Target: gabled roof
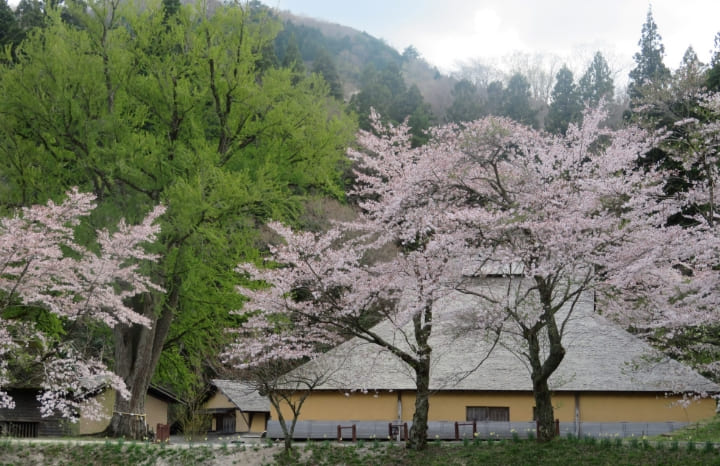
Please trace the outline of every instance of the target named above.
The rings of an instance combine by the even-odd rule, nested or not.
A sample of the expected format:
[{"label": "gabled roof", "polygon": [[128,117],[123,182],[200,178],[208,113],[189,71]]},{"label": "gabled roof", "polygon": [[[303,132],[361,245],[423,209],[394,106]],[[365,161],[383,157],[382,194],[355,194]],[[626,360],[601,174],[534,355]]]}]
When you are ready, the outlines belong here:
[{"label": "gabled roof", "polygon": [[186,402],[178,397],[176,394],[166,388],[151,383],[148,388],[148,394],[165,401],[171,403],[175,403],[186,404]]},{"label": "gabled roof", "polygon": [[220,391],[224,395],[241,410],[247,412],[270,412],[270,404],[267,398],[259,394],[259,392],[250,385],[239,381],[217,379],[213,379],[212,382]]},{"label": "gabled roof", "polygon": [[[567,351],[562,363],[550,379],[550,389],[557,391],[651,392],[720,392],[719,386],[688,367],[659,353],[642,340],[594,312],[592,299],[583,299],[578,305],[568,322],[563,339]],[[459,293],[444,300],[436,315],[431,342],[432,349],[431,390],[514,391],[532,391],[532,385],[527,361],[521,357],[522,342],[508,334],[503,336],[488,358],[477,369],[473,370],[489,352],[492,343],[477,331],[458,333],[457,326],[442,325],[442,314],[473,305],[469,300],[476,299]],[[414,374],[411,368],[386,350],[357,338],[353,338],[321,356],[322,363],[331,365],[333,361],[340,361],[332,377],[317,390],[415,390]],[[408,349],[403,333],[386,321],[373,328],[380,336]],[[410,334],[411,324],[403,328]]]}]

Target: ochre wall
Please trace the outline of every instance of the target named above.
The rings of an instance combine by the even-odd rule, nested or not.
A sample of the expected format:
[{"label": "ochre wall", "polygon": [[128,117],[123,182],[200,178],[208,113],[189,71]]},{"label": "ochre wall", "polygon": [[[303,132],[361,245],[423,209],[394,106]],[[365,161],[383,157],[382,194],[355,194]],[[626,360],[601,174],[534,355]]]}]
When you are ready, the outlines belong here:
[{"label": "ochre wall", "polygon": [[[218,391],[207,401],[203,407],[205,409],[218,409],[231,408],[235,409],[235,432],[240,433],[250,432],[259,433],[266,431],[266,421],[268,413],[253,412],[255,413],[238,411],[235,405],[224,395]],[[216,419],[213,415],[211,430],[217,430]]]},{"label": "ochre wall", "polygon": [[[78,422],[78,433],[81,435],[92,434],[102,432],[109,424],[111,412],[112,414],[115,398],[115,390],[106,390],[95,397],[102,407],[101,413],[103,417],[98,420],[90,420],[81,416]],[[85,401],[82,406],[87,405]]]},{"label": "ochre wall", "polygon": [[[110,389],[103,392],[95,397],[102,406],[102,419],[95,421],[81,417],[78,423],[78,433],[81,435],[99,433],[106,429],[109,424],[112,415],[116,393],[114,390]],[[146,396],[145,400],[146,422],[154,432],[158,423],[167,424],[167,419],[168,403],[164,401],[151,396]]]},{"label": "ochre wall", "polygon": [[168,424],[168,404],[167,402],[151,396],[146,396],[145,402],[146,422],[150,427],[150,430],[157,431],[157,424]]},{"label": "ochre wall", "polygon": [[236,409],[235,412],[235,420],[236,432],[249,432],[249,427],[248,423],[249,421],[250,413],[245,413],[241,411]]},{"label": "ochre wall", "polygon": [[[300,413],[300,420],[351,420],[355,421],[376,420],[392,420],[397,419],[397,404],[398,394],[394,392],[383,392],[363,394],[358,392],[350,393],[346,397],[343,392],[330,391],[328,392],[314,392],[305,400]],[[293,415],[289,407],[284,402],[281,406],[284,419],[292,419]],[[272,418],[277,419],[277,412],[273,406]]]},{"label": "ochre wall", "polygon": [[266,430],[267,421],[268,413],[261,413],[257,412],[252,414],[251,426],[250,427],[250,432],[256,433],[260,433]]},{"label": "ochre wall", "polygon": [[629,420],[624,418],[629,414],[640,420],[650,422],[676,421],[687,422],[693,422],[714,416],[716,404],[714,399],[708,398],[692,402],[685,408],[679,401],[683,398],[678,396],[666,397],[661,394],[646,396],[638,394],[625,394],[621,396],[609,397],[598,394],[583,394],[580,399],[580,408],[581,418],[597,420],[599,422],[617,422]]},{"label": "ochre wall", "polygon": [[236,406],[223,394],[218,390],[205,404],[202,408],[207,409],[233,408]]},{"label": "ochre wall", "polygon": [[[713,416],[715,412],[715,401],[711,399],[697,401],[684,408],[677,402],[682,398],[675,396],[668,397],[657,393],[597,393],[581,392],[578,397],[581,422],[656,422],[671,421],[692,422]],[[342,391],[313,392],[301,409],[300,420],[388,421],[396,420],[398,411],[397,402],[399,393],[386,391],[377,393],[350,393],[346,396]],[[467,406],[488,406],[509,407],[510,421],[515,422],[531,421],[534,402],[531,392],[490,392],[484,393],[462,392],[440,392],[431,396],[430,403],[429,421],[465,421]],[[572,422],[575,417],[575,393],[561,391],[553,396],[555,416],[563,422]],[[400,393],[402,401],[402,420],[412,421],[415,400],[414,393],[404,391]],[[287,420],[292,418],[291,411],[284,405],[282,414]]]}]

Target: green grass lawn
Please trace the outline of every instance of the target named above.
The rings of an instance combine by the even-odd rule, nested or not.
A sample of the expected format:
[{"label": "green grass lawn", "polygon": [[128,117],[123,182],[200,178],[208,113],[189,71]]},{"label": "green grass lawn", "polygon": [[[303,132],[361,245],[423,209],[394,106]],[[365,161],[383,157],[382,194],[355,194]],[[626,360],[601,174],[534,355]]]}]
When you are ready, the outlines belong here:
[{"label": "green grass lawn", "polygon": [[720,417],[716,417],[696,423],[691,424],[684,428],[663,436],[653,438],[653,440],[666,441],[670,440],[704,442],[708,441],[720,444]]},{"label": "green grass lawn", "polygon": [[528,440],[483,441],[462,443],[451,443],[431,442],[427,450],[422,452],[409,451],[399,445],[381,444],[376,446],[348,447],[339,448],[331,443],[314,445],[308,449],[309,456],[291,459],[287,464],[316,465],[419,465],[441,466],[462,465],[640,465],[646,464],[659,465],[693,465],[720,464],[720,452],[711,444],[684,444],[677,442],[659,443],[655,445],[646,440],[638,439],[634,442],[620,442],[613,440],[582,439],[578,440],[558,439],[545,445]]},{"label": "green grass lawn", "polygon": [[[416,452],[405,449],[404,444],[384,441],[359,441],[355,444],[330,441],[297,443],[292,457],[284,459],[281,455],[271,456],[280,447],[267,442],[253,445],[200,445],[188,447],[167,446],[138,442],[126,442],[114,440],[91,442],[65,441],[54,443],[19,441],[0,439],[0,466],[42,465],[121,465],[125,466],[161,464],[166,465],[268,465],[272,463],[284,465],[350,465],[404,466],[508,465],[720,465],[720,419],[716,418],[676,432],[672,435],[653,438],[634,438],[622,440],[615,438],[559,438],[546,444],[519,438],[493,441],[468,439],[462,442],[444,442],[431,440],[426,451]],[[267,451],[267,456],[260,458],[256,453]]]}]

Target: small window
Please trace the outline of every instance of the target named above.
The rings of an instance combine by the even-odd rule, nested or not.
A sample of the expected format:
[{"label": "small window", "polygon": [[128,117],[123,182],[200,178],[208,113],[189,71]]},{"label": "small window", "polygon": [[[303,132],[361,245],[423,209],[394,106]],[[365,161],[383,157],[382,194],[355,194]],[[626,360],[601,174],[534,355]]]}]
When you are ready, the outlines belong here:
[{"label": "small window", "polygon": [[466,407],[466,421],[504,421],[509,422],[509,407]]}]

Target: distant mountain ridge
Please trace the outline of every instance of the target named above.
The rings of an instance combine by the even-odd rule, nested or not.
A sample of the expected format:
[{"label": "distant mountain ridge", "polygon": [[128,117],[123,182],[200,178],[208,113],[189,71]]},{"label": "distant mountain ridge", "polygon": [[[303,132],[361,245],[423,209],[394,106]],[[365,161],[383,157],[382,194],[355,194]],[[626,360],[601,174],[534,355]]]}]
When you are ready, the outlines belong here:
[{"label": "distant mountain ridge", "polygon": [[281,61],[291,35],[295,36],[296,42],[306,66],[311,69],[314,61],[322,49],[326,50],[332,58],[342,81],[344,98],[347,101],[362,88],[363,72],[369,64],[377,70],[384,70],[390,67],[398,66],[407,86],[416,85],[424,98],[430,105],[436,118],[444,116],[446,108],[451,104],[450,92],[456,82],[454,78],[443,75],[434,67],[418,56],[414,49],[408,49],[402,54],[383,40],[351,27],[319,19],[298,15],[286,10],[272,10],[274,14],[283,22],[284,28],[276,38],[276,53]]}]

